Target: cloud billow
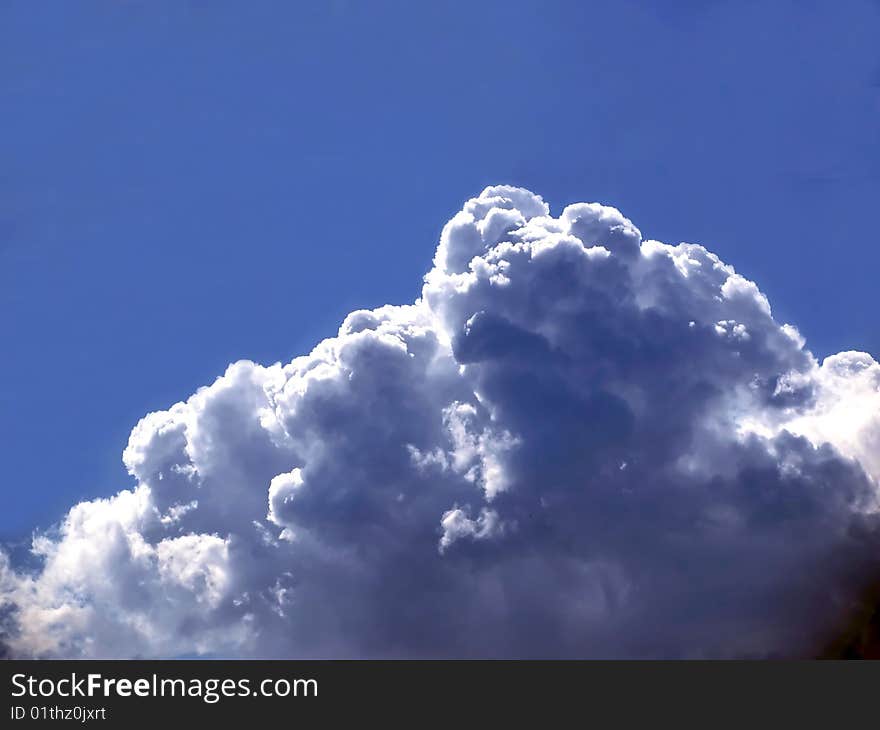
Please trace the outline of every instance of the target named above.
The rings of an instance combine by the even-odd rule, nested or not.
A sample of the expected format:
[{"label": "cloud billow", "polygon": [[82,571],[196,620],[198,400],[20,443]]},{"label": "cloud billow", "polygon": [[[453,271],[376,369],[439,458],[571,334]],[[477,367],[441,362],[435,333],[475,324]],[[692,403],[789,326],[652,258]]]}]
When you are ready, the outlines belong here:
[{"label": "cloud billow", "polygon": [[880,365],[868,354],[847,351],[818,362],[793,326],[777,324],[760,289],[700,245],[648,242],[618,210],[595,204],[570,205],[555,218],[539,195],[500,185],[471,200],[447,223],[417,303],[350,313],[336,335],[284,366],[237,362],[212,384],[163,412],[149,414],[136,425],[122,457],[137,486],[113,497],[77,504],[56,529],[33,538],[38,567],[25,570],[1,555],[0,584],[10,650],[18,656],[42,656],[533,657],[797,656],[813,651],[852,606],[879,556]]}]

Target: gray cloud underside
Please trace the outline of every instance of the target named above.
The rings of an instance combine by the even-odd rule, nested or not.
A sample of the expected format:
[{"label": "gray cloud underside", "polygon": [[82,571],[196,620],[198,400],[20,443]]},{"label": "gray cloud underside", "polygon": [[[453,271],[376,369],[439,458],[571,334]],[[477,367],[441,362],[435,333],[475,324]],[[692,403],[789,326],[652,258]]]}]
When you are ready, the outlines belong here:
[{"label": "gray cloud underside", "polygon": [[9,647],[16,655],[81,657],[210,655],[311,657],[750,656],[808,654],[852,604],[877,559],[880,464],[880,365],[865,353],[847,352],[817,362],[794,327],[777,323],[760,289],[699,245],[649,242],[615,209],[595,204],[572,205],[554,218],[540,196],[500,185],[467,202],[445,227],[420,299],[414,304],[351,313],[334,336],[286,365],[232,364],[222,377],[166,411],[149,414],[134,427],[123,458],[137,485],[112,497],[76,504],[57,528],[33,538],[34,569],[13,566],[3,555],[0,582]]}]

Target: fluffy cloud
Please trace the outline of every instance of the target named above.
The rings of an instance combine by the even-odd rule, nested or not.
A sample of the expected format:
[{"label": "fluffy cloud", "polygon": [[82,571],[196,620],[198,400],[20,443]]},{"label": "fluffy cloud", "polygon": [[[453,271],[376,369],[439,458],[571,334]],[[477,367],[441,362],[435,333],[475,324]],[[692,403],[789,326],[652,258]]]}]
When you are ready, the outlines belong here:
[{"label": "fluffy cloud", "polygon": [[525,190],[499,185],[468,201],[445,227],[420,299],[414,304],[351,313],[334,336],[286,365],[233,364],[216,382],[166,411],[147,415],[134,429],[122,457],[137,486],[111,498],[76,504],[58,527],[33,539],[33,567],[0,560],[0,586],[9,648],[21,656],[171,656],[196,654],[310,657],[799,655],[813,651],[851,606],[880,555],[877,492],[880,475],[880,365],[865,353],[845,352],[817,362],[794,327],[777,323],[760,289],[700,245],[647,242],[618,210],[596,204],[571,205],[555,218],[541,198]]}]

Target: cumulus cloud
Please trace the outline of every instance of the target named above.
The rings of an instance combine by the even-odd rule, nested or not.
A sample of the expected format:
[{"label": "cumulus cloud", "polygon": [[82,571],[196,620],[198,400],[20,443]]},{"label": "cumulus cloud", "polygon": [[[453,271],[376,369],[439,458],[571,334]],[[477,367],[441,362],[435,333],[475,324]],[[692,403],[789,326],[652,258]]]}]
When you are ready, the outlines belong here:
[{"label": "cumulus cloud", "polygon": [[0,559],[0,584],[7,643],[14,655],[78,657],[212,655],[315,657],[749,656],[809,654],[849,609],[878,560],[880,458],[880,365],[867,353],[845,352],[817,362],[795,327],[776,322],[765,294],[703,246],[649,241],[616,209],[592,203],[568,206],[555,218],[539,195],[499,185],[469,200],[445,227],[418,302],[350,313],[336,335],[284,366],[236,362],[210,386],[137,424],[122,457],[136,485],[114,497],[76,504],[57,527],[33,538],[31,567]]}]

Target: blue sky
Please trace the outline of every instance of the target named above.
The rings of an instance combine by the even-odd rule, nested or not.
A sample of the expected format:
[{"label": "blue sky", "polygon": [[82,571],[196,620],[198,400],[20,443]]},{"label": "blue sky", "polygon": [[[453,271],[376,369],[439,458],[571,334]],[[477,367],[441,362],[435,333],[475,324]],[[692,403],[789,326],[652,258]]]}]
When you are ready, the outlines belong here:
[{"label": "blue sky", "polygon": [[466,198],[495,182],[523,185],[543,195],[555,208],[582,199],[617,205],[649,238],[702,242],[763,287],[779,320],[796,322],[817,355],[853,348],[880,353],[875,287],[880,264],[875,221],[880,181],[880,5],[871,2],[687,3],[314,3],[54,3],[6,2],[0,9],[0,329],[5,355],[0,366],[0,437],[5,493],[0,536],[15,539],[57,519],[77,499],[112,493],[129,482],[119,458],[131,427],[146,412],[166,407],[214,378],[232,359],[287,360],[334,331],[348,310],[415,298],[442,225]]}]

